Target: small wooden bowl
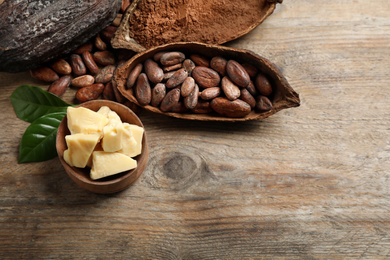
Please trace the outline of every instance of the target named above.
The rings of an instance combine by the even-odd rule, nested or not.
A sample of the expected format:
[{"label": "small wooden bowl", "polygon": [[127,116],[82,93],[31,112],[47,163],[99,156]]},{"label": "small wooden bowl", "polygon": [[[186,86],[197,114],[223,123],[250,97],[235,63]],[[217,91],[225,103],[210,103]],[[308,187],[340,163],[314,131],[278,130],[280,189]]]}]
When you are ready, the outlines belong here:
[{"label": "small wooden bowl", "polygon": [[[148,149],[145,131],[144,132],[142,143],[142,153],[134,158],[137,162],[137,167],[129,171],[121,173],[98,180],[92,180],[89,176],[90,168],[79,168],[70,166],[63,160],[63,154],[67,147],[65,139],[65,136],[70,134],[67,124],[67,116],[65,116],[59,126],[56,138],[56,147],[59,158],[69,177],[81,187],[95,193],[107,194],[119,192],[127,188],[136,181],[144,170],[146,166],[148,158]],[[102,100],[95,100],[93,101],[86,102],[78,106],[88,108],[94,111],[98,111],[101,106],[106,106],[117,113],[124,122],[137,125],[141,127],[144,127],[140,119],[127,107],[117,102]]]}]

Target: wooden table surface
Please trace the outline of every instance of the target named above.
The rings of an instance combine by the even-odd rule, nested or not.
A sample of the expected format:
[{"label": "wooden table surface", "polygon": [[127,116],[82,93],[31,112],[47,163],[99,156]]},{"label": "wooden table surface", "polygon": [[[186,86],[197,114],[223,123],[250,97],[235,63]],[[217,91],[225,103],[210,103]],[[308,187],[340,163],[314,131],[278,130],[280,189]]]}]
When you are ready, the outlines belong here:
[{"label": "wooden table surface", "polygon": [[[79,188],[66,174],[57,158],[46,162],[17,164],[19,142],[28,124],[16,118],[9,97],[16,87],[23,84],[41,84],[30,78],[29,73],[0,73],[0,123],[0,259],[287,259],[390,259],[390,0],[285,0],[266,21],[249,34],[227,45],[251,50],[273,61],[281,70],[293,88],[300,94],[301,107],[284,110],[264,120],[240,123],[195,122],[175,119],[142,111],[138,114],[145,126],[149,142],[150,153],[148,165],[142,176],[128,189],[115,195],[98,195]],[[73,93],[68,92],[64,99],[71,100]]]}]

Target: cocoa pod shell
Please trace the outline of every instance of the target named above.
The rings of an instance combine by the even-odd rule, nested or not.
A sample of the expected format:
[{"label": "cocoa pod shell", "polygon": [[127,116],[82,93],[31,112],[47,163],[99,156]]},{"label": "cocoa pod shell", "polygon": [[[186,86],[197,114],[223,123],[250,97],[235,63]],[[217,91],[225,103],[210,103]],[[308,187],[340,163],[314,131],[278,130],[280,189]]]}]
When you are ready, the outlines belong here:
[{"label": "cocoa pod shell", "polygon": [[[248,63],[254,66],[260,71],[266,75],[272,84],[273,88],[273,93],[270,99],[272,102],[272,109],[265,112],[259,112],[254,109],[247,116],[240,118],[231,118],[220,115],[216,113],[208,113],[200,114],[165,112],[156,107],[150,105],[142,106],[143,109],[157,113],[177,118],[192,120],[211,121],[228,121],[232,122],[239,121],[258,120],[266,118],[284,109],[300,106],[299,94],[295,92],[281,72],[272,62],[250,51],[217,45],[213,45],[191,42],[185,42],[183,43],[175,43],[159,46],[137,54],[134,56],[115,71],[113,79],[118,90],[128,100],[140,106],[134,94],[126,88],[127,78],[130,72],[137,64],[142,63],[147,59],[152,59],[155,54],[159,52],[176,51],[180,51],[184,53],[189,57],[189,53],[198,53],[207,57],[211,58],[215,56],[221,56],[229,60],[234,60],[241,63]],[[203,105],[203,100],[199,99],[198,104],[202,101]]]}]

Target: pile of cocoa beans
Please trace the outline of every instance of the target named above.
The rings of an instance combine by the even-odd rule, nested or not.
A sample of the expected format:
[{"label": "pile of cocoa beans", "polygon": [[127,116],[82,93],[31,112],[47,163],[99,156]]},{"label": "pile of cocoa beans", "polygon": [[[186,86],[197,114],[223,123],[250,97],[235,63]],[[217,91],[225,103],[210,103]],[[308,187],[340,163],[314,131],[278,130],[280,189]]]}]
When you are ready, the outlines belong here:
[{"label": "pile of cocoa beans", "polygon": [[126,87],[131,90],[141,106],[150,105],[159,108],[162,112],[193,113],[209,113],[214,112],[227,117],[244,117],[254,110],[258,112],[265,112],[272,109],[271,97],[273,93],[273,88],[268,78],[253,65],[245,63],[241,64],[235,60],[219,56],[209,58],[196,53],[186,54],[179,51],[171,51],[167,52],[157,52],[154,56],[135,66],[130,72],[127,80]]},{"label": "pile of cocoa beans", "polygon": [[117,66],[133,56],[134,52],[122,49],[118,50],[112,48],[110,42],[121,21],[123,14],[132,1],[124,0],[120,10],[116,18],[111,24],[96,35],[95,37],[73,51],[65,57],[59,58],[37,69],[30,70],[31,76],[36,79],[50,84],[48,91],[60,97],[64,94],[69,87],[77,88],[75,97],[80,103],[104,97],[104,99],[116,101],[123,98],[117,90],[113,88],[111,79]]}]

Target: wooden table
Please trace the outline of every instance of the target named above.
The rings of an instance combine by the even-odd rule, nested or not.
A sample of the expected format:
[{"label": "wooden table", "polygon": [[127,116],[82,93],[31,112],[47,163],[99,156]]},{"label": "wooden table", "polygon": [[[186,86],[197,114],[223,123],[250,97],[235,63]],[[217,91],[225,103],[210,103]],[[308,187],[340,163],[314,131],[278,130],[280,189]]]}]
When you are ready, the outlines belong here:
[{"label": "wooden table", "polygon": [[[16,118],[9,97],[13,90],[21,84],[41,84],[30,78],[28,72],[16,74],[0,73],[0,123],[0,253],[0,259],[285,259],[390,259],[390,0],[337,0],[333,1],[305,0],[286,1],[275,9],[274,14],[252,32],[227,45],[252,50],[276,63],[301,99],[301,107],[282,111],[264,120],[244,123],[208,123],[179,120],[142,111],[139,115],[145,126],[149,140],[150,154],[148,165],[139,180],[128,189],[115,195],[97,195],[81,189],[68,177],[57,159],[39,163],[17,164],[19,141],[28,124]],[[66,100],[72,100],[72,93],[67,93]]]}]

